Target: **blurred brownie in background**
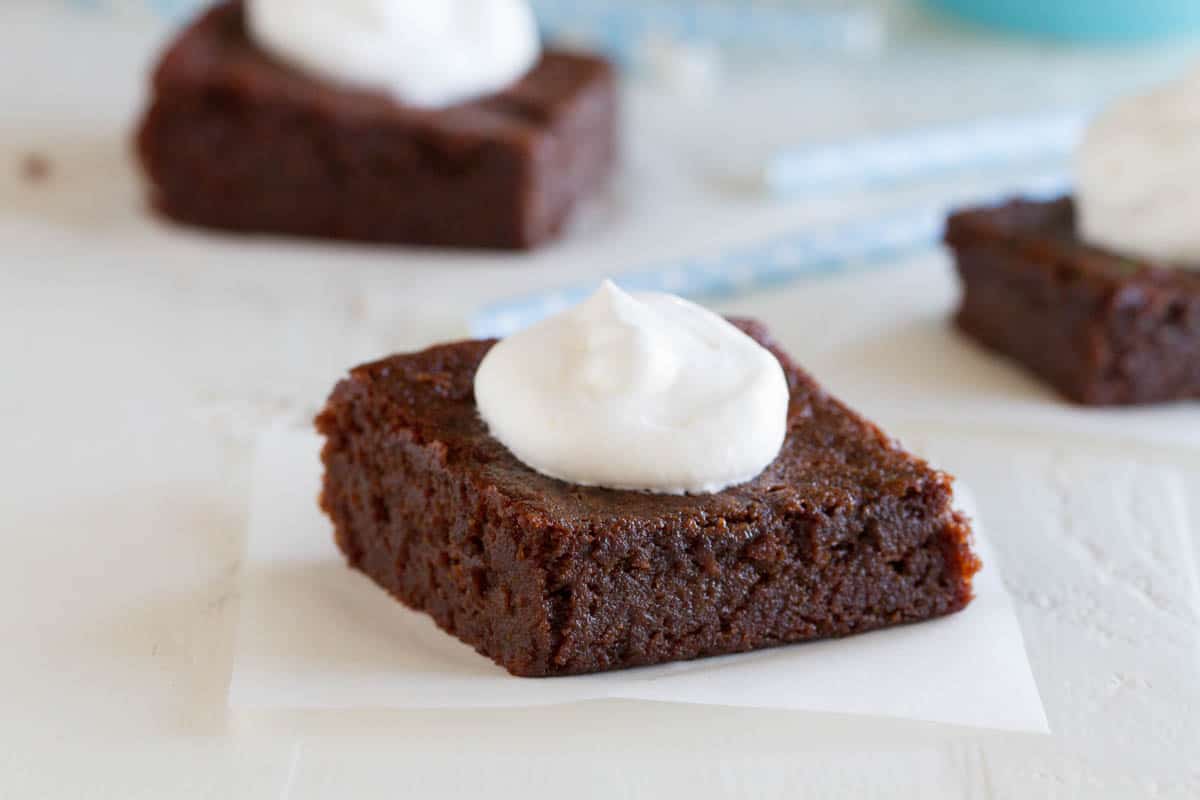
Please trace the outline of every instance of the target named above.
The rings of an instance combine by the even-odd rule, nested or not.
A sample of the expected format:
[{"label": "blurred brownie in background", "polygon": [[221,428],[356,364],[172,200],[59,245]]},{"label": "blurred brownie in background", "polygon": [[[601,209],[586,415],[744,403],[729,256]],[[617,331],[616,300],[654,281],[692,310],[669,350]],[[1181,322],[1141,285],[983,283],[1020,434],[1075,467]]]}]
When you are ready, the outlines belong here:
[{"label": "blurred brownie in background", "polygon": [[168,50],[154,74],[151,103],[138,132],[137,150],[152,187],[154,205],[167,216],[185,223],[235,231],[276,233],[335,239],[462,247],[521,249],[536,246],[558,235],[583,197],[603,183],[615,163],[618,110],[614,70],[604,59],[549,50],[526,76],[502,92],[435,111],[404,106],[384,93],[332,85],[293,70],[265,53],[248,37],[241,1],[220,3],[187,28]]},{"label": "blurred brownie in background", "polygon": [[1200,273],[1132,259],[1089,246],[1078,235],[1074,202],[1066,198],[1051,202],[1014,201],[1001,207],[965,210],[950,216],[945,239],[954,253],[964,292],[956,322],[964,332],[988,347],[1024,365],[1072,401],[1088,405],[1129,405],[1200,399]]}]

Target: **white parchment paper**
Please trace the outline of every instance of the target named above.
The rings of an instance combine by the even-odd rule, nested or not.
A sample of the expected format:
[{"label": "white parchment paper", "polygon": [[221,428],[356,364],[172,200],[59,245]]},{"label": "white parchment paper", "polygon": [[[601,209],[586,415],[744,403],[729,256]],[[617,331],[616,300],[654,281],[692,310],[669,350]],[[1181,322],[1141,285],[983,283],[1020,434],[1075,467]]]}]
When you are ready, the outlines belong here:
[{"label": "white parchment paper", "polygon": [[408,610],[359,574],[347,568],[332,541],[331,525],[315,505],[321,472],[318,456],[319,440],[314,434],[281,427],[264,434],[259,443],[230,702],[233,707],[251,709],[461,708],[534,706],[610,698],[876,715],[1009,730],[1048,732],[1047,722],[1025,652],[1020,629],[977,520],[978,547],[986,565],[976,580],[977,598],[963,613],[926,623],[839,640],[796,645],[752,653],[587,676],[545,679],[517,679],[439,629],[424,615]]}]

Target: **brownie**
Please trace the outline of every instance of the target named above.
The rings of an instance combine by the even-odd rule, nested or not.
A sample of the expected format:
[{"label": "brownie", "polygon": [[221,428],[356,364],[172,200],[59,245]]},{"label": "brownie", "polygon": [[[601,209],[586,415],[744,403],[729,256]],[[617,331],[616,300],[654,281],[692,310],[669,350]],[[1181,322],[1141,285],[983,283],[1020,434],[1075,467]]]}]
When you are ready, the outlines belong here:
[{"label": "brownie", "polygon": [[1200,273],[1125,257],[1089,246],[1079,236],[1072,198],[1047,202],[1013,201],[998,207],[967,210],[950,216],[945,239],[953,252],[963,288],[962,302],[956,318],[959,328],[984,345],[1024,365],[1072,401],[1088,405],[1129,405],[1200,399]]},{"label": "brownie", "polygon": [[603,183],[615,161],[618,113],[614,71],[606,61],[586,55],[548,50],[530,73],[507,90],[470,102],[435,110],[406,107],[382,93],[335,86],[291,69],[264,52],[248,37],[240,1],[216,5],[186,29],[167,51],[153,77],[152,100],[138,134],[137,149],[152,186],[154,203],[165,215],[181,222],[234,231],[275,233],[346,240],[507,249],[530,248],[558,235],[583,197]]},{"label": "brownie", "polygon": [[322,506],[334,522],[337,543],[350,564],[407,605],[430,614],[438,625],[520,677],[578,674],[758,649],[794,642],[855,634],[950,614],[968,605],[978,561],[971,551],[969,522],[952,508],[952,479],[905,452],[884,433],[830,396],[774,346],[762,325],[746,321],[737,323],[779,357],[790,385],[789,430],[779,456],[758,478],[715,494],[675,496],[581,487],[531,471],[489,434],[473,399],[473,375],[494,341],[461,341],[360,366],[337,385],[316,424],[325,442]]}]

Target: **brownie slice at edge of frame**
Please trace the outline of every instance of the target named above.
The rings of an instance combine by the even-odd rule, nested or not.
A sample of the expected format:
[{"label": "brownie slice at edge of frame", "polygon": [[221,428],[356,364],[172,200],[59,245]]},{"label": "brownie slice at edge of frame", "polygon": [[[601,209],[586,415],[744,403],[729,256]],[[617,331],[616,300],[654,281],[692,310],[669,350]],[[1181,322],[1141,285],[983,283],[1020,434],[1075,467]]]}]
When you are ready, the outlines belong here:
[{"label": "brownie slice at edge of frame", "polygon": [[1200,274],[1112,253],[1087,245],[1078,235],[1073,200],[1064,198],[1052,202],[1013,201],[1001,206],[963,210],[949,217],[945,240],[953,252],[964,295],[955,319],[960,329],[982,345],[1022,365],[1074,403],[1096,406],[1138,405],[1200,399]]},{"label": "brownie slice at edge of frame", "polygon": [[[351,566],[514,674],[528,676],[575,674],[745,651],[822,638],[839,637],[950,614],[967,606],[979,562],[969,547],[970,524],[952,508],[951,479],[903,451],[874,426],[832,399],[775,347],[793,390],[792,428],[780,458],[755,480],[717,494],[677,497],[576,487],[539,475],[521,464],[487,433],[475,410],[471,384],[476,367],[492,342],[456,342],[358,367],[338,385],[317,424],[326,439],[323,507],[334,521],[339,545]],[[773,348],[763,328],[743,321],[744,328]]]}]

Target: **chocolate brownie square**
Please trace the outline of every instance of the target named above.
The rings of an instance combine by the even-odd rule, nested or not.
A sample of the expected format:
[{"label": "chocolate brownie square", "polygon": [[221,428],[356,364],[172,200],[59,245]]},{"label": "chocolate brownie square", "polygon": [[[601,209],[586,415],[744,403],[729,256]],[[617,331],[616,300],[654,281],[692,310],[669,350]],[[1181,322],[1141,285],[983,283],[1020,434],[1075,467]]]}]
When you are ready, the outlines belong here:
[{"label": "chocolate brownie square", "polygon": [[406,107],[381,93],[331,85],[295,71],[265,53],[248,37],[241,2],[223,2],[198,19],[171,45],[154,74],[151,104],[141,125],[137,146],[158,209],[177,221],[227,230],[380,242],[509,249],[530,248],[558,235],[583,197],[602,184],[615,162],[618,114],[614,72],[607,62],[587,55],[547,51],[529,74],[504,92],[435,111]]},{"label": "chocolate brownie square", "polygon": [[950,216],[945,239],[954,254],[964,293],[956,322],[963,331],[986,346],[1025,366],[1071,400],[1086,405],[1129,405],[1200,399],[1200,273],[1127,258],[1088,246],[1078,235],[1073,200],[1065,198],[1050,202],[1014,201],[998,207],[967,210]]},{"label": "chocolate brownie square", "polygon": [[950,614],[968,605],[978,561],[969,547],[969,522],[952,508],[952,479],[909,454],[873,425],[831,397],[772,343],[763,326],[745,320],[737,324],[772,351],[782,364],[790,387],[789,432],[777,459],[753,481],[713,494],[677,496],[581,487],[540,475],[524,465],[491,436],[478,415],[473,394],[473,375],[494,341],[461,341],[360,366],[338,384],[317,420],[326,470],[321,504],[334,522],[337,542],[349,563],[408,606],[427,613],[443,628],[520,677],[577,674],[737,652],[809,640],[850,635]]}]

